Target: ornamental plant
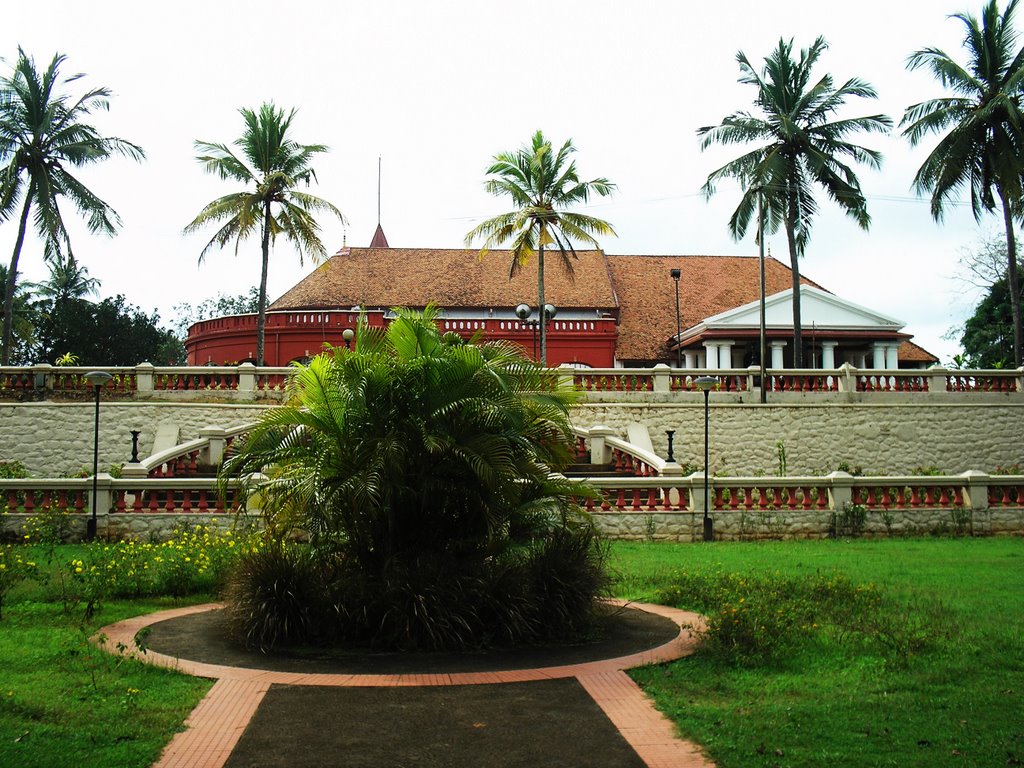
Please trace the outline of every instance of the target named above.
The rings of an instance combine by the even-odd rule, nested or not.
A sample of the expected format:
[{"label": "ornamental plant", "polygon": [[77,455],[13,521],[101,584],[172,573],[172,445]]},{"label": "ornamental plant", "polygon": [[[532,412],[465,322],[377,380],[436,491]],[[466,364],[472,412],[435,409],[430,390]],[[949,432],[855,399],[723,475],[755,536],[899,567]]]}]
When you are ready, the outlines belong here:
[{"label": "ornamental plant", "polygon": [[[357,640],[392,647],[447,648],[545,640],[575,635],[590,623],[595,597],[604,587],[603,551],[590,520],[575,502],[592,492],[555,474],[572,460],[572,435],[567,411],[574,395],[560,388],[514,344],[469,342],[437,330],[438,309],[429,306],[423,313],[396,309],[397,318],[384,330],[360,324],[354,350],[336,349],[296,368],[287,405],[267,412],[222,468],[222,481],[238,477],[251,506],[259,505],[277,542],[271,550],[243,558],[229,589],[229,608],[237,633],[249,644],[267,647],[287,642]],[[308,554],[283,542],[298,535],[309,538]]]},{"label": "ornamental plant", "polygon": [[27,558],[20,548],[8,544],[0,547],[0,617],[2,617],[2,609],[6,595],[15,585],[33,575],[36,570],[36,563]]}]

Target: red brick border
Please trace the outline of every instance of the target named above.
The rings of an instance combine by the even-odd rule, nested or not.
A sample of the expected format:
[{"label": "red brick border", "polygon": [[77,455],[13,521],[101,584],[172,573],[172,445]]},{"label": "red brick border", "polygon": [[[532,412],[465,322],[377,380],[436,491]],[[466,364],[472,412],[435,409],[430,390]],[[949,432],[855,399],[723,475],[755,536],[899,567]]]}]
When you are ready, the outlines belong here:
[{"label": "red brick border", "polygon": [[[172,668],[184,673],[218,681],[185,722],[187,729],[173,738],[154,768],[221,768],[271,684],[342,686],[409,686],[464,685],[532,681],[575,676],[649,768],[713,768],[713,764],[702,755],[697,746],[676,737],[672,723],[662,715],[623,670],[639,666],[670,661],[693,653],[697,640],[685,626],[700,624],[700,615],[663,606],[633,603],[629,605],[668,618],[681,627],[678,637],[662,646],[622,657],[554,667],[500,671],[435,674],[318,674],[283,672],[209,664],[148,651],[139,658],[146,663]],[[138,631],[160,621],[216,609],[216,603],[154,613],[118,622],[100,630],[107,638],[104,648],[116,653],[119,644],[131,654]]]}]

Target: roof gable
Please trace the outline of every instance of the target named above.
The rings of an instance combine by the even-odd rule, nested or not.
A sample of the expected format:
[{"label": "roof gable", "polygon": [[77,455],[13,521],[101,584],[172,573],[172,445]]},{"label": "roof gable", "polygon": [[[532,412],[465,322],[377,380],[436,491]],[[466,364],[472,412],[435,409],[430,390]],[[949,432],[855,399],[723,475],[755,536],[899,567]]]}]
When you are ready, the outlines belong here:
[{"label": "roof gable", "polygon": [[[899,331],[906,323],[871,310],[810,285],[803,285],[801,289],[801,320],[803,327],[838,330],[874,330]],[[754,328],[759,327],[759,301],[755,300],[743,305],[706,318],[699,326],[708,329]],[[768,296],[765,300],[766,326],[774,328],[792,328],[792,288]]]}]

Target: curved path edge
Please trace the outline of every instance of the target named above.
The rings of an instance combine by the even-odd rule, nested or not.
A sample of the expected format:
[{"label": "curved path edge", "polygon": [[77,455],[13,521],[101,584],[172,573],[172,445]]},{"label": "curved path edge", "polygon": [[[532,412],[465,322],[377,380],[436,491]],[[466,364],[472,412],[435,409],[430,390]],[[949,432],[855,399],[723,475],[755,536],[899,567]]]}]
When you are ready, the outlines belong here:
[{"label": "curved path edge", "polygon": [[285,672],[227,666],[194,661],[147,650],[139,654],[135,641],[138,632],[157,622],[217,609],[223,606],[213,603],[168,610],[123,620],[102,628],[93,639],[103,635],[107,639],[101,646],[112,653],[132,656],[140,661],[217,681],[185,721],[186,729],[173,738],[153,768],[222,768],[271,684],[296,685],[382,687],[491,684],[575,677],[649,768],[714,768],[696,744],[677,738],[673,723],[663,715],[624,670],[676,660],[694,652],[698,641],[692,629],[704,625],[701,615],[660,605],[613,600],[610,604],[635,608],[668,618],[681,628],[676,638],[660,646],[626,656],[567,665],[500,671],[429,674],[332,674]]}]

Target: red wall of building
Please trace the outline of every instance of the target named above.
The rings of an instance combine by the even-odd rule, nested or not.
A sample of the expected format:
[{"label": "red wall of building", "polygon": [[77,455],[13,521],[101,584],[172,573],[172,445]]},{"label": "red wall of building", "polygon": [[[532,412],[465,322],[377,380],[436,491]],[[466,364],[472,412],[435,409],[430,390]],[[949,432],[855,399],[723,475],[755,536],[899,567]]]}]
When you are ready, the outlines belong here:
[{"label": "red wall of building", "polygon": [[[342,334],[346,328],[356,329],[359,318],[358,312],[269,312],[265,333],[265,363],[270,366],[284,366],[295,360],[319,354],[326,344],[337,347],[345,345]],[[604,368],[614,366],[617,329],[614,319],[577,320],[556,320],[548,323],[548,364],[553,367],[565,363]],[[189,365],[233,365],[256,357],[256,315],[237,315],[202,321],[191,326],[186,344]],[[482,330],[485,340],[503,340],[517,343],[533,358],[539,344],[535,326],[516,320],[487,319],[444,319],[438,324],[442,330],[455,332],[467,339]],[[365,313],[370,326],[384,326],[387,321],[381,311]]]}]

